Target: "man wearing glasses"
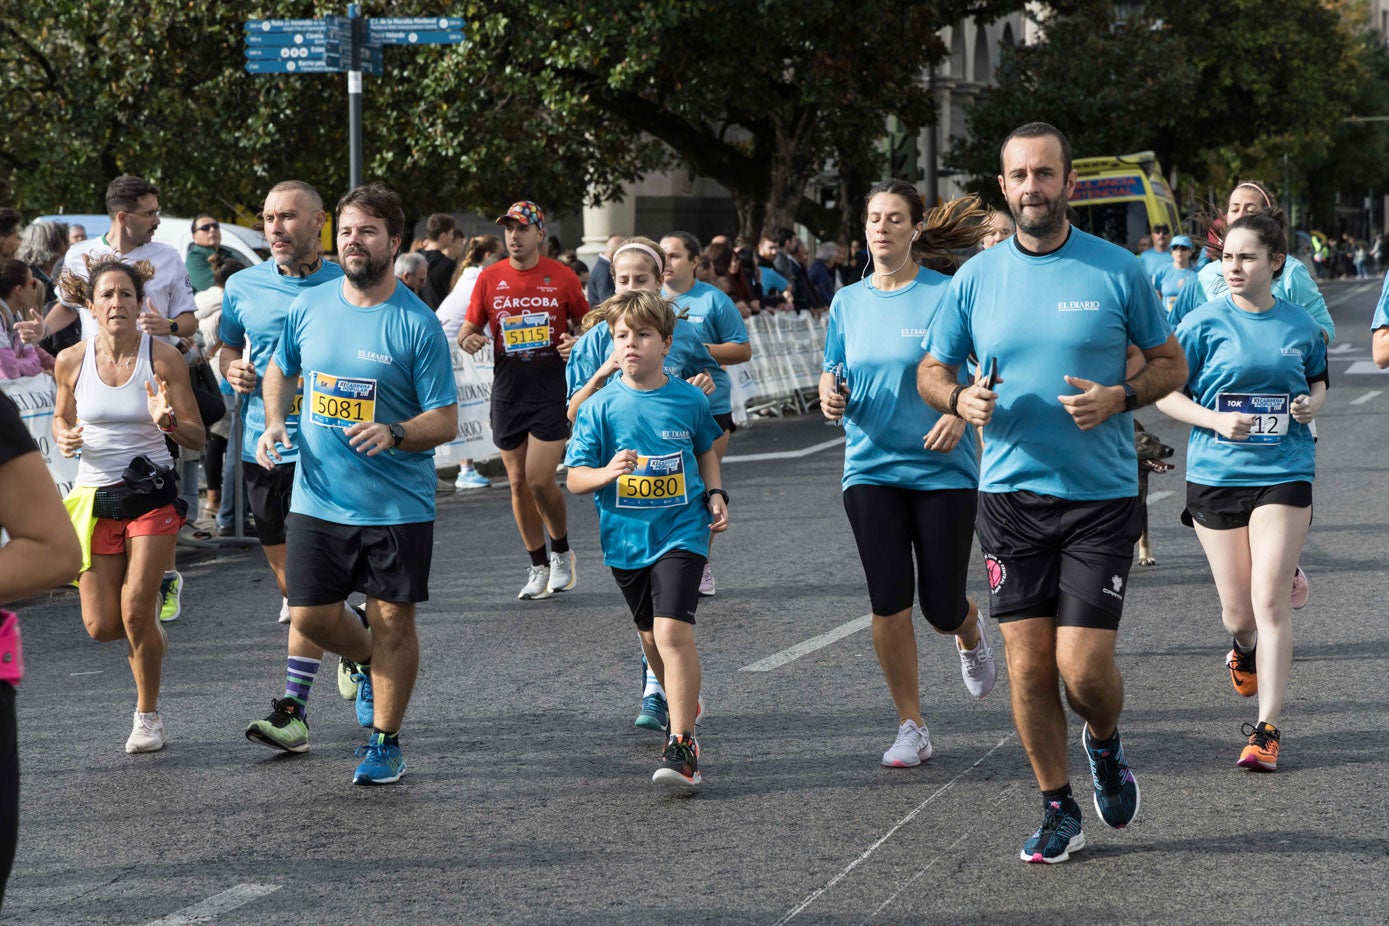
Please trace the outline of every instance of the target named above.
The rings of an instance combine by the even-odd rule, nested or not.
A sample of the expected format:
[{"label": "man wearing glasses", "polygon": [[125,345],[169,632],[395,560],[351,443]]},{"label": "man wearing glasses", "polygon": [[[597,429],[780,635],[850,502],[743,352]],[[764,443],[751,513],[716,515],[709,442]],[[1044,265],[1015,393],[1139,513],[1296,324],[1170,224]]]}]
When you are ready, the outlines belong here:
[{"label": "man wearing glasses", "polygon": [[188,251],[185,262],[189,280],[196,294],[214,286],[214,273],[209,261],[210,256],[217,255],[224,260],[237,260],[236,252],[221,246],[220,222],[209,215],[201,214],[192,223],[193,244]]}]

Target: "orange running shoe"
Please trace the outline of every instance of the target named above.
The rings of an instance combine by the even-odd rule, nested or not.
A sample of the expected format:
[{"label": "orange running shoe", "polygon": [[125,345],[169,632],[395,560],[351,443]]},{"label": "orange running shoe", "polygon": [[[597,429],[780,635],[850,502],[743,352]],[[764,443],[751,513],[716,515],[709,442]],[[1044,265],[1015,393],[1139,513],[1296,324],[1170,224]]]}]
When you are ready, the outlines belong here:
[{"label": "orange running shoe", "polygon": [[1254,648],[1247,652],[1241,651],[1236,644],[1227,655],[1227,666],[1229,670],[1233,686],[1242,697],[1251,697],[1257,694],[1258,690],[1257,668]]},{"label": "orange running shoe", "polygon": [[1249,736],[1249,741],[1242,751],[1236,766],[1257,771],[1275,771],[1277,767],[1280,734],[1276,727],[1260,720],[1256,725],[1243,724],[1241,732]]}]

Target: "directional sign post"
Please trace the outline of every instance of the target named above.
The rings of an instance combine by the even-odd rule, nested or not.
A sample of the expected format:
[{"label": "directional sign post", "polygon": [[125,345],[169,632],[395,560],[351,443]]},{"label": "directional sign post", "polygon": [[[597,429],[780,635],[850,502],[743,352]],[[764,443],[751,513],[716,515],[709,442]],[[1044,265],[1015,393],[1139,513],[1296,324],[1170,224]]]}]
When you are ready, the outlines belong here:
[{"label": "directional sign post", "polygon": [[352,188],[361,184],[363,74],[382,75],[382,45],[458,44],[464,41],[462,17],[388,17],[369,19],[361,17],[358,4],[349,4],[346,16],[328,15],[321,19],[287,19],[247,20],[246,24],[245,71],[254,74],[307,74],[347,72],[350,149],[349,171]]}]

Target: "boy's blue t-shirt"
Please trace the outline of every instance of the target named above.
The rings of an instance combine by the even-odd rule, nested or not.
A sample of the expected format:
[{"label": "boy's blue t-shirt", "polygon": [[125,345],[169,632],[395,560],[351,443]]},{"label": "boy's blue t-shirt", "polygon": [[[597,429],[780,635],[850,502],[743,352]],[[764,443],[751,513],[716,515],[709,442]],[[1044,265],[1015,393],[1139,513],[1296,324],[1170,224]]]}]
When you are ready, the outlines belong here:
[{"label": "boy's blue t-shirt", "polygon": [[[941,417],[917,395],[916,369],[925,353],[922,343],[949,285],[950,277],[923,267],[910,285],[891,291],[876,290],[863,281],[844,287],[833,298],[828,318],[824,355],[824,371],[833,372],[836,365],[843,364],[849,396],[843,421],[846,440],[842,488],[863,484],[895,486],[916,490],[975,488],[979,482],[973,429],[967,429],[956,448],[947,454],[924,449],[924,437]],[[968,378],[962,367],[961,383]]]},{"label": "boy's blue t-shirt", "polygon": [[1183,291],[1189,286],[1194,290],[1200,290],[1197,271],[1189,267],[1181,270],[1174,265],[1170,265],[1155,275],[1154,282],[1161,299],[1161,305],[1170,317],[1172,311]]},{"label": "boy's blue t-shirt", "polygon": [[1136,496],[1137,468],[1131,413],[1115,414],[1093,429],[1081,432],[1058,398],[1080,393],[1063,379],[1066,374],[1111,387],[1123,383],[1128,343],[1147,351],[1165,343],[1170,333],[1152,284],[1135,257],[1122,248],[1072,227],[1065,243],[1056,251],[1040,256],[1021,252],[1014,237],[969,259],[954,276],[923,345],[936,360],[959,366],[973,353],[986,368],[997,358],[999,397],[991,421],[984,429],[980,492],[1004,493],[1022,490],[1073,500],[1099,500]]},{"label": "boy's blue t-shirt", "polygon": [[[584,333],[572,347],[566,367],[567,401],[571,399],[592,377],[613,352],[612,328],[606,323],[598,323]],[[720,366],[709,353],[698,331],[687,321],[677,318],[670,350],[663,364],[663,370],[667,375],[686,380],[702,372],[712,373]],[[710,400],[712,414],[724,414],[731,410],[726,401],[723,407],[715,406],[712,394]],[[621,376],[621,372],[614,372],[609,382]]]},{"label": "boy's blue t-shirt", "polygon": [[1207,486],[1262,486],[1315,479],[1315,444],[1309,427],[1292,419],[1288,407],[1292,399],[1310,391],[1309,379],[1318,377],[1326,371],[1326,350],[1320,326],[1301,307],[1278,298],[1270,311],[1259,313],[1242,310],[1228,297],[1205,304],[1185,318],[1175,333],[1187,357],[1189,376],[1186,391],[1198,405],[1211,409],[1237,411],[1258,416],[1257,432],[1247,441],[1226,441],[1208,428],[1191,428],[1187,458],[1187,480]]},{"label": "boy's blue t-shirt", "polygon": [[[279,274],[275,260],[266,261],[228,277],[224,292],[218,337],[226,345],[243,350],[243,356],[254,365],[258,378],[255,391],[242,397],[241,404],[243,431],[241,457],[244,462],[256,463],[255,449],[264,427],[264,409],[260,383],[283,330],[285,317],[292,302],[302,293],[314,287],[340,279],[344,273],[339,265],[325,259],[318,270],[304,277]],[[285,462],[293,462],[298,456],[296,435],[300,418],[297,412],[286,418],[286,427],[290,438],[297,446],[282,451]]]},{"label": "boy's blue t-shirt", "polygon": [[[748,343],[749,339],[745,324],[733,301],[717,287],[697,280],[690,290],[678,296],[666,293],[676,304],[677,310],[696,331],[704,344]],[[728,414],[731,410],[731,379],[723,367],[716,364],[710,372],[716,390],[708,396],[713,414]]]},{"label": "boy's blue t-shirt", "polygon": [[606,566],[628,570],[645,568],[677,548],[707,557],[711,517],[704,500],[704,485],[698,469],[697,455],[707,452],[722,432],[710,413],[707,398],[698,388],[669,375],[665,385],[655,390],[634,390],[617,378],[580,407],[566,456],[567,466],[605,468],[619,450],[635,450],[640,458],[636,471],[594,493]]},{"label": "boy's blue t-shirt", "polygon": [[431,521],[435,515],[433,450],[413,452],[393,448],[371,457],[351,447],[345,429],[357,422],[397,423],[407,421],[428,410],[457,404],[457,392],[447,340],[435,314],[401,283],[385,303],[369,307],[353,306],[342,297],[342,282],[309,290],[291,304],[274,360],[287,376],[303,375],[304,395],[299,435],[300,460],[295,472],[291,511],[340,524],[389,525]]}]

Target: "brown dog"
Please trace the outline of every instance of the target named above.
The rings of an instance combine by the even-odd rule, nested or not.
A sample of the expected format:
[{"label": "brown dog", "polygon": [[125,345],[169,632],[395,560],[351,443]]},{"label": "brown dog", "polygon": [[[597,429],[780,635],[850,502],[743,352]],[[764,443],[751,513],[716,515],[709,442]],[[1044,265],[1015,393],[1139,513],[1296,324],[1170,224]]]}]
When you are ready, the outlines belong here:
[{"label": "brown dog", "polygon": [[1134,438],[1138,461],[1138,500],[1142,530],[1138,543],[1138,564],[1145,566],[1156,565],[1156,560],[1152,554],[1149,535],[1147,506],[1148,490],[1148,478],[1150,473],[1166,473],[1173,469],[1174,465],[1163,461],[1173,455],[1174,450],[1148,431],[1135,419],[1134,424]]}]

